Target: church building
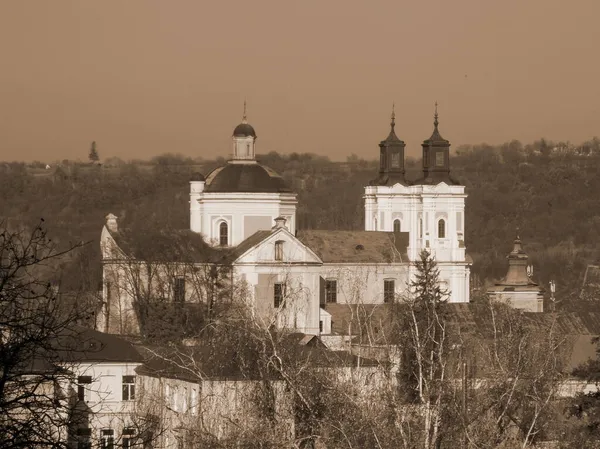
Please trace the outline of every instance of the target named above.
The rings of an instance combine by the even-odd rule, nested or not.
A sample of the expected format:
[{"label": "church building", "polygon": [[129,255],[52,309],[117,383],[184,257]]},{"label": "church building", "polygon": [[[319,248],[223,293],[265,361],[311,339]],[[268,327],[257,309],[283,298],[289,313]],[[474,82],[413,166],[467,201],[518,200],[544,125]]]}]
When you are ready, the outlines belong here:
[{"label": "church building", "polygon": [[166,257],[163,253],[152,259],[145,248],[136,248],[134,234],[118,225],[116,216],[109,214],[101,239],[104,273],[104,307],[97,326],[106,332],[138,333],[143,323],[138,320],[140,303],[154,295],[147,292],[143,298],[136,298],[142,290],[135,284],[143,280],[148,287],[177,302],[203,303],[208,301],[208,286],[195,284],[193,273],[204,267],[225,267],[230,276],[229,285],[244,286],[244,300],[250,303],[255,318],[266,326],[275,326],[315,335],[331,335],[338,332],[351,306],[361,305],[376,313],[385,314],[386,304],[397,301],[409,294],[408,287],[421,251],[427,249],[435,258],[451,302],[469,302],[469,260],[464,243],[465,188],[450,176],[449,142],[440,136],[436,109],[433,134],[423,144],[423,176],[412,183],[406,179],[404,167],[404,142],[395,134],[395,118],[393,113],[390,134],[380,145],[380,168],[378,177],[365,188],[365,230],[296,230],[296,195],[279,175],[256,160],[256,131],[248,122],[244,108],[243,120],[232,132],[233,155],[227,163],[204,176],[196,174],[190,183],[190,229],[169,233],[160,237],[173,240],[155,243],[162,248],[181,248]]},{"label": "church building", "polygon": [[469,302],[469,283],[471,259],[467,254],[464,240],[465,188],[450,175],[449,141],[442,138],[438,128],[439,124],[436,104],[433,134],[422,143],[422,158],[423,176],[413,182],[405,179],[404,156],[405,143],[396,136],[395,129],[395,114],[392,112],[391,129],[387,138],[379,144],[380,150],[380,165],[379,176],[365,188],[365,230],[370,231],[405,232],[409,233],[408,257],[410,261],[418,260],[420,253],[425,249],[434,256],[440,271],[440,276],[450,294],[450,302]]}]

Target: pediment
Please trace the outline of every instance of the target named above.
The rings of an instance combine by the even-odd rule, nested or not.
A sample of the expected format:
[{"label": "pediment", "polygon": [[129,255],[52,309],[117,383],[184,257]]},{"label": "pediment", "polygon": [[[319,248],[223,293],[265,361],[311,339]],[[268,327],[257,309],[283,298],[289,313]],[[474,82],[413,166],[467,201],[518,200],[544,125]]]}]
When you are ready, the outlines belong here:
[{"label": "pediment", "polygon": [[[281,229],[271,234],[239,256],[233,263],[234,265],[243,264],[276,264],[280,263],[309,264],[322,264],[321,259],[308,247],[299,240],[286,229]],[[276,260],[276,243],[282,244],[282,260]]]}]

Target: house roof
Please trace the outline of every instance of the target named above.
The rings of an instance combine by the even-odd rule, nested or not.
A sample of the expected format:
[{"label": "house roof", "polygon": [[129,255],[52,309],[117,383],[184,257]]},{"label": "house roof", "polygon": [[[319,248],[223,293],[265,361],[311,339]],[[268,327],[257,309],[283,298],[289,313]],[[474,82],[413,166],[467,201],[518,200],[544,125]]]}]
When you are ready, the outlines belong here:
[{"label": "house roof", "polygon": [[61,362],[93,362],[116,363],[140,363],[144,360],[134,346],[128,341],[117,336],[82,327],[72,327],[62,332],[51,344],[56,353],[57,359]]},{"label": "house roof", "polygon": [[407,250],[408,244],[408,233],[400,233],[369,231],[340,231],[306,230],[298,232],[297,237],[300,241],[314,251],[324,263],[397,263],[408,262]]},{"label": "house roof", "polygon": [[[178,379],[190,382],[197,382],[208,379],[215,380],[246,380],[259,379],[260,373],[254,366],[241,366],[235,350],[231,348],[219,347],[208,344],[199,344],[194,346],[174,347],[141,347],[140,351],[144,354],[145,362],[135,370],[140,375]],[[354,366],[359,366],[358,357],[346,351],[331,351],[315,336],[298,333],[282,335],[277,347],[277,353],[285,363],[300,363],[316,368],[334,368]],[[379,362],[364,358],[360,358],[360,366],[377,366]],[[268,375],[273,379],[279,379],[279,374],[275,370]]]}]

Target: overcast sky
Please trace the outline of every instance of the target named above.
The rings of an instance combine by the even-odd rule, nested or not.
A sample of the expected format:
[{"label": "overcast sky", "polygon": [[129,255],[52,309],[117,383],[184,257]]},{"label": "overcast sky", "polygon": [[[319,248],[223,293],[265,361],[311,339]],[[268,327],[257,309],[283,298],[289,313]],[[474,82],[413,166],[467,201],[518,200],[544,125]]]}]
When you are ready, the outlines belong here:
[{"label": "overcast sky", "polygon": [[396,102],[397,134],[406,141],[408,155],[420,155],[420,142],[431,135],[434,101],[439,101],[440,132],[455,147],[462,144],[499,143],[515,138],[527,143],[541,137],[578,143],[600,134],[600,49],[600,0],[306,0],[290,2],[285,0],[221,1],[193,0],[0,0],[0,160],[27,160],[86,159],[91,140],[95,140],[101,157],[144,158],[167,152],[210,158],[229,155],[231,131],[241,120],[244,97],[248,102],[248,119],[258,132],[257,152],[314,152],[341,161],[353,152],[365,158],[377,158],[379,141],[387,136],[392,102]]}]

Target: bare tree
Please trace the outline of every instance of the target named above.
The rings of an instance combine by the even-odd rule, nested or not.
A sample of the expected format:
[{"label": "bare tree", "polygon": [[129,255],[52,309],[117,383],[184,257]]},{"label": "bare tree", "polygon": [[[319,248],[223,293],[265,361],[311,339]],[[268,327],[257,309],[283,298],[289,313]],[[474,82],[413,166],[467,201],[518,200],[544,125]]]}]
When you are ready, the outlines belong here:
[{"label": "bare tree", "polygon": [[50,282],[56,267],[56,261],[74,249],[59,250],[48,237],[42,222],[31,231],[7,229],[4,225],[0,225],[0,432],[2,436],[0,448],[61,447],[71,415],[71,404],[68,388],[70,373],[61,367],[55,344],[58,337],[80,319],[67,304],[61,301],[57,291]]}]

